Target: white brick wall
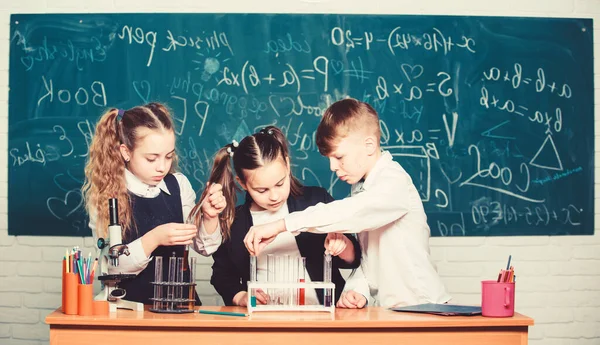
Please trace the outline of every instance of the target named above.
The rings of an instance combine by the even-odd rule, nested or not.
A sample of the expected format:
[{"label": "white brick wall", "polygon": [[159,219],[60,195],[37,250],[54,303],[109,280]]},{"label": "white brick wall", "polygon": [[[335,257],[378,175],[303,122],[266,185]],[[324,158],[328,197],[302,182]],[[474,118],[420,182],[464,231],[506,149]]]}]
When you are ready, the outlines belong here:
[{"label": "white brick wall", "polygon": [[[0,191],[0,344],[46,344],[48,340],[48,328],[44,323],[45,316],[60,305],[60,292],[61,288],[59,258],[64,254],[64,248],[77,245],[87,252],[93,247],[93,240],[89,238],[10,237],[7,233],[7,121],[9,17],[12,13],[80,12],[174,12],[373,13],[527,16],[600,18],[600,0],[504,0],[500,1],[468,0],[447,1],[431,0],[412,1],[406,0],[382,1],[377,7],[370,1],[342,0],[299,1],[263,0],[254,1],[236,0],[223,0],[216,2],[189,0],[124,0],[102,1],[78,0],[0,0],[0,77]],[[431,242],[433,259],[437,262],[440,273],[457,303],[476,304],[480,302],[480,280],[489,278],[489,272],[496,272],[508,253],[512,254],[518,269],[517,310],[536,319],[536,325],[530,329],[530,343],[534,345],[585,345],[600,344],[600,236],[596,230],[597,235],[589,237],[434,238]],[[200,257],[198,261],[199,291],[204,304],[222,304],[208,281],[212,259]],[[595,73],[596,95],[600,95],[600,73]],[[600,37],[599,24],[596,20],[595,41]],[[600,56],[600,44],[595,43],[595,57]],[[600,185],[600,166],[596,170],[596,183]],[[595,124],[597,136],[600,131],[600,117]],[[596,214],[600,213],[600,200],[596,198]],[[600,149],[600,138],[596,136],[596,147]],[[594,110],[600,114],[600,105]]]}]

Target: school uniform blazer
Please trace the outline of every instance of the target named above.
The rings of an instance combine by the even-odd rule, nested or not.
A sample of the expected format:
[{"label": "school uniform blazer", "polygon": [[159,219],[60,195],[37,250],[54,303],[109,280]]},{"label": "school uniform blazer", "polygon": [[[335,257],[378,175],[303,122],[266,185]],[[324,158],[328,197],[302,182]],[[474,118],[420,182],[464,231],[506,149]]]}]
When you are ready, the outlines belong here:
[{"label": "school uniform blazer", "polygon": [[[231,228],[231,236],[229,240],[223,243],[213,255],[214,262],[211,283],[222,297],[226,306],[233,306],[233,298],[239,291],[247,291],[247,285],[249,278],[249,254],[243,242],[245,236],[253,224],[252,217],[250,212],[251,198],[246,194],[246,202],[236,208],[235,218]],[[301,233],[295,238],[301,256],[306,257],[306,269],[312,281],[323,281],[323,266],[324,244],[326,238],[325,234]],[[296,197],[290,196],[286,202],[290,213],[303,210],[318,203],[328,203],[334,200],[325,189],[318,187],[303,187],[303,195]],[[351,240],[355,254],[355,260],[351,263],[347,263],[337,257],[333,257],[332,281],[335,285],[335,301],[338,300],[345,286],[345,282],[339,271],[339,268],[356,268],[360,265],[361,251],[359,244],[353,235],[348,234],[347,237]],[[319,301],[323,304],[323,290],[316,290]]]}]

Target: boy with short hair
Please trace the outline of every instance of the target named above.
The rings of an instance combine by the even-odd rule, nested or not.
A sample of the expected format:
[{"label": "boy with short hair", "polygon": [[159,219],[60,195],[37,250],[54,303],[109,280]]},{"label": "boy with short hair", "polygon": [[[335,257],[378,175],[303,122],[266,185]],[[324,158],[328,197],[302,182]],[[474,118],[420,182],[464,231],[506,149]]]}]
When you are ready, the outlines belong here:
[{"label": "boy with short hair", "polygon": [[286,231],[324,233],[334,232],[357,233],[362,249],[362,260],[360,269],[349,279],[346,290],[336,306],[347,308],[363,308],[370,294],[378,305],[386,307],[410,305],[425,303],[445,303],[450,299],[429,255],[429,241],[430,231],[420,196],[409,175],[392,157],[391,153],[380,150],[380,130],[378,114],[369,104],[352,99],[345,99],[332,104],[326,111],[318,127],[316,137],[320,153],[329,158],[330,168],[342,180],[351,185],[351,196],[328,204],[318,204],[299,212],[295,212],[276,222],[252,227],[245,238],[245,244],[251,254],[256,255],[280,233]]}]

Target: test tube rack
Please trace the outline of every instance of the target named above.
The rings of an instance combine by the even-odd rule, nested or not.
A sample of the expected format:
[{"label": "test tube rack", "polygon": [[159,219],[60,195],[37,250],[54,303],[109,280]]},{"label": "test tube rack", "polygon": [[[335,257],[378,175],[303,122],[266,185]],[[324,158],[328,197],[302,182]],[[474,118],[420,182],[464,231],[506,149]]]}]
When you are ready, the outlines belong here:
[{"label": "test tube rack", "polygon": [[[155,281],[151,282],[154,288],[154,297],[149,299],[153,302],[153,306],[148,310],[158,313],[193,313],[195,302],[195,269],[196,257],[191,257],[189,267],[187,261],[187,257],[176,257],[174,252],[173,256],[169,258],[168,280],[163,280],[163,272],[162,257],[159,256],[155,257]],[[189,271],[189,276],[186,282],[184,278],[184,271]]]},{"label": "test tube rack", "polygon": [[[248,291],[254,291],[261,288],[264,291],[272,291],[275,289],[285,290],[289,291],[289,296],[294,296],[295,292],[301,289],[308,289],[323,290],[323,295],[335,296],[335,284],[331,282],[290,282],[286,283],[266,282],[248,282]],[[335,305],[332,300],[325,305],[300,305],[297,303],[271,304],[261,305],[263,304],[257,304],[253,298],[254,293],[248,293],[248,314],[259,311],[301,311],[324,312],[335,313]]]},{"label": "test tube rack", "polygon": [[[195,304],[195,298],[182,298],[154,297],[149,299],[151,299],[157,307],[150,308],[149,311],[160,313],[194,313],[193,305]],[[172,290],[184,292],[191,289],[195,289],[196,283],[184,282],[151,282],[156,287],[160,287],[165,290],[174,289]]]}]

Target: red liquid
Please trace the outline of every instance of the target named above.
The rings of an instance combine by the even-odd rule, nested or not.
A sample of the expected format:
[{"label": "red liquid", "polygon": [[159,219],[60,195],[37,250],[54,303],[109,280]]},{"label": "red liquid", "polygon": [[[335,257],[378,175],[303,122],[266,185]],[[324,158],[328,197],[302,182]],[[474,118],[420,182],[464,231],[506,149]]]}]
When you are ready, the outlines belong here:
[{"label": "red liquid", "polygon": [[[305,303],[305,290],[304,288],[300,288],[299,291],[299,305],[304,305]],[[305,282],[305,279],[299,279],[299,282]]]}]

